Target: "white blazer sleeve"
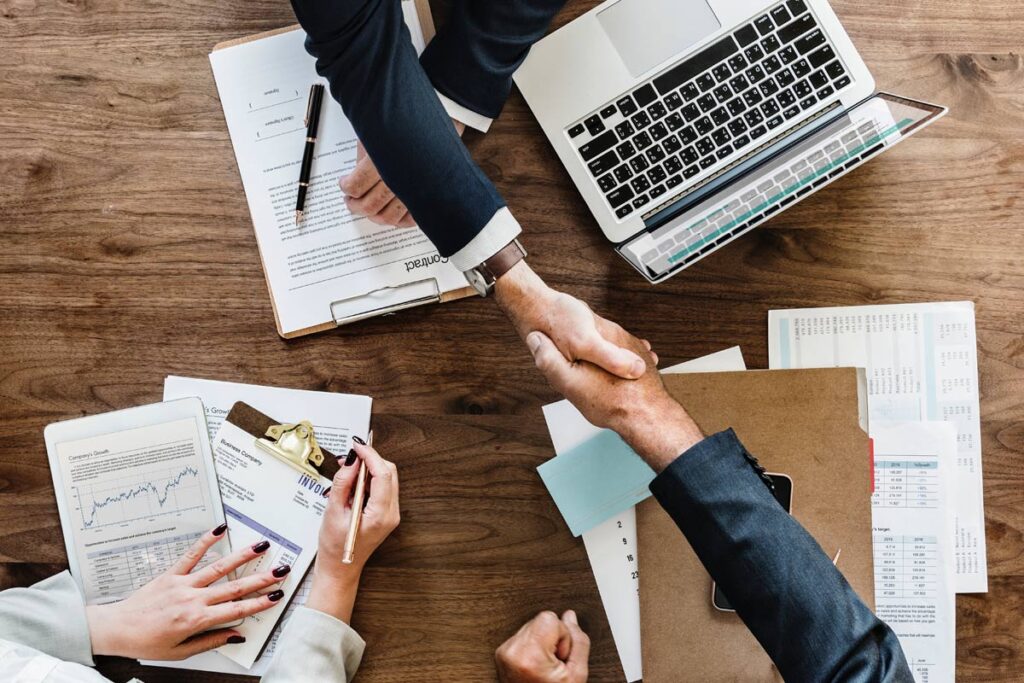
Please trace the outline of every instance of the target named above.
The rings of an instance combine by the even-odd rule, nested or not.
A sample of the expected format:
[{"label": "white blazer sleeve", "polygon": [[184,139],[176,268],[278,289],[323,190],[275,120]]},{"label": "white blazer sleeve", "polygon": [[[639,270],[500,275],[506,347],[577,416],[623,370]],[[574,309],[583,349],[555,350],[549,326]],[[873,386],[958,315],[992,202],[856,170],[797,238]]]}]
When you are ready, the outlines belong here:
[{"label": "white blazer sleeve", "polygon": [[350,626],[330,615],[305,607],[298,607],[286,624],[276,648],[274,659],[262,679],[262,683],[306,683],[313,680],[324,683],[348,683],[354,676],[361,661],[366,643]]},{"label": "white blazer sleeve", "polygon": [[94,665],[83,597],[76,583],[67,570],[27,588],[13,588],[0,592],[0,639],[29,646],[44,653],[63,660],[90,666]]}]

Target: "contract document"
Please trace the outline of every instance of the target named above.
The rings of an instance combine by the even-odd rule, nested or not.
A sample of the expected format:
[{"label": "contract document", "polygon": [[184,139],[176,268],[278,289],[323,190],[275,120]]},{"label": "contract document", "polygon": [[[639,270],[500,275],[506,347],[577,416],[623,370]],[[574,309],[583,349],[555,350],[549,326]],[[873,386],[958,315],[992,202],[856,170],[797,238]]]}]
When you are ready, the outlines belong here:
[{"label": "contract document", "polygon": [[954,532],[951,475],[955,470],[957,453],[957,432],[951,424],[942,422],[914,422],[872,425],[875,461],[875,483],[872,506],[876,614],[896,632],[917,683],[953,683],[955,671],[955,596],[953,585],[952,545]]},{"label": "contract document", "polygon": [[987,568],[984,521],[979,395],[974,307],[972,302],[951,302],[770,311],[769,316],[769,367],[775,369],[853,366],[867,369],[869,418],[871,423],[890,421],[948,421],[956,427],[958,448],[954,480],[955,496],[955,580],[956,592],[987,592]]},{"label": "contract document", "polygon": [[[642,678],[640,626],[640,610],[637,565],[637,534],[635,508],[630,508],[583,533],[582,537],[627,681],[631,683]],[[599,434],[602,430],[588,422],[569,401],[564,400],[542,407],[556,455],[566,453]],[[740,347],[732,347],[727,349],[665,369],[663,373],[735,371],[746,370]]]},{"label": "contract document", "polygon": [[[283,337],[293,337],[416,304],[459,298],[470,292],[465,277],[439,255],[421,230],[379,226],[349,213],[337,182],[356,164],[357,137],[337,101],[325,96],[302,223],[296,224],[295,210],[299,173],[306,131],[304,121],[311,84],[327,82],[316,74],[315,60],[304,48],[305,33],[298,27],[218,48],[209,56],[254,226],[279,331]],[[425,44],[421,20],[414,0],[403,0],[402,7],[414,46],[421,52]]]}]

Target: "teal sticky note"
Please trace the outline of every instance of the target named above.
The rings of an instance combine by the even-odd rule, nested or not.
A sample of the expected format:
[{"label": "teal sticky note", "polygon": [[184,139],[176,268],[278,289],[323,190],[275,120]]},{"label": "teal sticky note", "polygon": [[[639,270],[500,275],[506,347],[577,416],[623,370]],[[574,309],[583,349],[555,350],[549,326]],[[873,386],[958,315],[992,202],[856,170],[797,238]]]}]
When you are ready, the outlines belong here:
[{"label": "teal sticky note", "polygon": [[648,487],[656,474],[615,432],[605,430],[579,446],[541,465],[537,470],[574,536],[578,536],[611,517],[634,506],[651,495]]}]

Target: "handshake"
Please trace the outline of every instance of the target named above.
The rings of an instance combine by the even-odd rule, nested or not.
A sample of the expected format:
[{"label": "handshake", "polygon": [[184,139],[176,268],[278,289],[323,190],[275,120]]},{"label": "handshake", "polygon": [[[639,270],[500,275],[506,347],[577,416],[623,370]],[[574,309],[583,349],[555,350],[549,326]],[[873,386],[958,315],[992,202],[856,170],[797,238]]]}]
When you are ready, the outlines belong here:
[{"label": "handshake", "polygon": [[532,354],[536,365],[554,389],[567,398],[592,424],[615,431],[658,473],[704,437],[684,408],[669,395],[657,370],[658,359],[649,342],[637,338],[617,324],[597,315],[582,301],[549,287],[522,261],[497,282],[496,298]]},{"label": "handshake", "polygon": [[[531,351],[536,365],[553,387],[571,401],[592,424],[616,431],[658,473],[681,454],[704,437],[682,406],[668,394],[657,370],[658,358],[647,341],[633,336],[617,324],[596,315],[584,302],[550,288],[522,261],[497,281],[496,298]],[[590,643],[571,609],[560,618],[554,612],[542,612],[496,650],[496,663],[502,683],[582,683],[587,680]]]}]

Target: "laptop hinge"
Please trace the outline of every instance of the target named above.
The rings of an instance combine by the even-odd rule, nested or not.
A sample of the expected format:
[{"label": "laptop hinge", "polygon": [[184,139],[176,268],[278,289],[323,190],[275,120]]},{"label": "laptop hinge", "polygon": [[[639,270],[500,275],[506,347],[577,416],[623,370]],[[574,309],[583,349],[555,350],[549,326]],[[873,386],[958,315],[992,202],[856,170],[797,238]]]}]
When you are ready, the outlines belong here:
[{"label": "laptop hinge", "polygon": [[715,183],[730,174],[729,183],[735,182],[809,137],[848,112],[838,101],[812,116],[801,124],[751,150],[735,161],[697,184],[686,192],[655,207],[642,216],[646,231],[650,232],[659,228],[669,221],[693,207],[723,187],[725,183]]}]

